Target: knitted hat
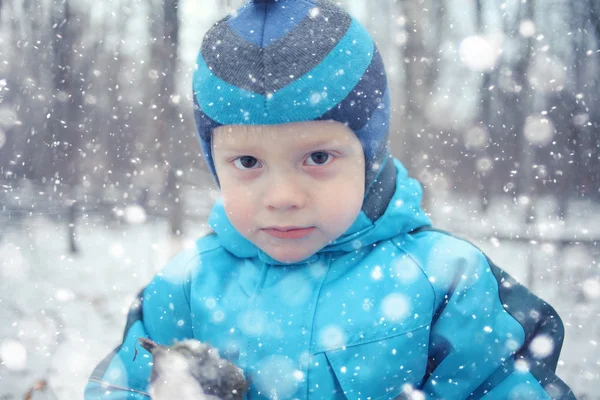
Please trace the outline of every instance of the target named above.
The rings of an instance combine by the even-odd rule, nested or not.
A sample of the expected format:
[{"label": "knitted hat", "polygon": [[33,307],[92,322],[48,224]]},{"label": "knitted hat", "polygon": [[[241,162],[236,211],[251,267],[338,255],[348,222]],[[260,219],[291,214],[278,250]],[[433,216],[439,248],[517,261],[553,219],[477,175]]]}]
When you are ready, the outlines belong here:
[{"label": "knitted hat", "polygon": [[345,124],[356,134],[362,145],[365,155],[367,188],[372,186],[385,163],[388,157],[389,105],[389,94],[383,62],[373,40],[365,29],[346,12],[328,1],[318,0],[250,0],[238,11],[216,23],[205,35],[198,57],[193,79],[195,117],[201,144],[206,162],[218,181],[211,153],[212,132],[217,126],[237,124],[277,124],[317,120],[334,120]]}]

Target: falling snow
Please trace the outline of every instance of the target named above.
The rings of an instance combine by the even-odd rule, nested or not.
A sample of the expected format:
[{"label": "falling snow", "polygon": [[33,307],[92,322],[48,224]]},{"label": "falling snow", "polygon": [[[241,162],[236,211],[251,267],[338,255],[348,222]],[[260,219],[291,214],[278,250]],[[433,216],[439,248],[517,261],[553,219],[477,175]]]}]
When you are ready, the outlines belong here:
[{"label": "falling snow", "polygon": [[333,325],[329,325],[322,328],[318,335],[319,340],[319,344],[324,348],[328,348],[333,349],[341,347],[346,344],[346,335],[344,331],[340,327]]},{"label": "falling snow", "polygon": [[530,349],[534,357],[538,359],[542,359],[546,357],[551,354],[554,349],[554,343],[551,337],[544,335],[537,335],[532,341],[529,346],[529,350]]},{"label": "falling snow", "polygon": [[[163,38],[164,12],[140,1],[124,2],[123,13],[100,2],[73,0],[30,5],[26,2],[0,3],[0,294],[0,399],[20,399],[36,380],[48,381],[47,391],[61,400],[78,399],[93,368],[119,343],[129,307],[138,292],[178,249],[193,248],[195,238],[207,233],[206,216],[219,192],[200,163],[189,87],[202,34],[217,19],[228,14],[235,19],[240,1],[180,1],[179,35]],[[557,371],[580,398],[595,399],[600,385],[600,304],[600,189],[600,113],[599,2],[579,2],[575,11],[526,1],[503,2],[497,6],[483,2],[429,3],[426,8],[389,0],[374,8],[368,1],[341,1],[372,33],[387,67],[393,105],[391,150],[424,185],[424,207],[436,226],[471,239],[502,267],[556,308],[565,323],[566,338]],[[301,369],[311,362],[311,354],[304,353],[298,365],[276,354],[264,358],[255,367],[254,385],[270,399],[292,396],[307,377]],[[270,326],[270,316],[257,310],[240,315],[230,329],[231,314],[219,298],[209,297],[201,301],[211,323],[256,339],[264,335],[279,337],[283,332]],[[381,325],[400,324],[413,317],[419,301],[398,292],[378,300],[367,294],[355,300],[359,311]],[[291,272],[274,287],[280,303],[300,308],[312,300],[312,282],[329,274],[328,265],[314,264],[306,275]],[[422,270],[400,253],[394,266],[369,264],[362,273],[367,285],[410,286],[422,277]],[[323,349],[342,349],[351,339],[345,325],[332,324],[312,333],[314,342]],[[549,356],[556,346],[552,338],[541,334],[527,344],[535,360]],[[307,104],[321,108],[332,91],[319,90],[306,96]],[[444,254],[436,254],[429,260],[435,273],[445,273]],[[479,335],[494,335],[502,329],[487,321],[480,325]],[[165,270],[162,279],[182,284],[189,276]],[[425,394],[408,384],[402,388],[411,400],[425,399]],[[335,366],[335,372],[351,379],[358,372],[347,364]],[[337,80],[357,71],[350,65],[330,71]],[[313,20],[325,18],[328,10],[313,6],[306,14]],[[516,351],[521,344],[513,337],[502,343],[508,352]],[[359,258],[363,244],[358,238],[348,244]],[[67,19],[59,6],[69,3],[76,18]],[[413,212],[400,200],[393,204],[396,212]],[[535,367],[520,359],[516,368],[524,373]],[[517,387],[508,395],[517,398],[525,388]],[[389,347],[390,358],[406,350]],[[252,112],[241,109],[238,115],[249,120]],[[549,383],[545,388],[551,395],[559,390]],[[171,370],[183,367],[176,358]],[[60,52],[73,57],[58,61]],[[289,79],[301,77],[290,69]],[[540,318],[535,310],[526,317]],[[357,99],[351,107],[363,107]],[[180,38],[175,45],[166,39]]]},{"label": "falling snow", "polygon": [[0,346],[0,357],[4,366],[5,366],[10,370],[17,371],[21,371],[25,369],[27,365],[27,351],[24,345],[19,341],[11,339],[7,339],[2,342]]},{"label": "falling snow", "polygon": [[554,136],[555,132],[553,124],[549,119],[535,116],[531,116],[526,119],[524,130],[525,137],[527,138],[530,143],[539,146],[543,146],[549,144],[552,140]]},{"label": "falling snow", "polygon": [[380,309],[382,315],[387,319],[394,321],[400,321],[407,318],[411,312],[412,308],[410,303],[410,299],[404,295],[400,293],[396,293],[394,294],[390,294],[383,298]]},{"label": "falling snow", "polygon": [[470,36],[466,38],[461,42],[459,50],[461,61],[468,67],[476,71],[484,71],[493,68],[496,64],[500,54],[499,38],[495,37]]}]

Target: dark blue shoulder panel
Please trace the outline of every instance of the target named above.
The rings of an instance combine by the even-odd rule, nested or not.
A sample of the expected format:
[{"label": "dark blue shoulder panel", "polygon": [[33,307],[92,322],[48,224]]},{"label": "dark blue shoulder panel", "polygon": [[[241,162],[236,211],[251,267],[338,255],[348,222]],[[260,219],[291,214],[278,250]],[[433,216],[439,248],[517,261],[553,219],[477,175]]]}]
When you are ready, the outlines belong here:
[{"label": "dark blue shoulder panel", "polygon": [[[535,295],[495,264],[486,256],[489,265],[498,283],[498,291],[501,302],[508,313],[519,322],[525,333],[525,341],[523,347],[516,353],[512,362],[513,366],[517,360],[524,360],[529,367],[530,372],[546,390],[550,398],[565,400],[576,398],[569,387],[555,374],[564,338],[564,327],[562,321],[553,307]],[[489,378],[472,393],[469,399],[475,399],[481,397],[512,372],[512,368],[502,368]],[[536,337],[546,337],[552,340],[553,346],[552,351],[543,357],[533,354],[529,346]],[[432,231],[442,233],[470,243],[470,242],[445,231],[428,226],[423,226],[412,231],[411,234],[415,234],[425,231]]]}]

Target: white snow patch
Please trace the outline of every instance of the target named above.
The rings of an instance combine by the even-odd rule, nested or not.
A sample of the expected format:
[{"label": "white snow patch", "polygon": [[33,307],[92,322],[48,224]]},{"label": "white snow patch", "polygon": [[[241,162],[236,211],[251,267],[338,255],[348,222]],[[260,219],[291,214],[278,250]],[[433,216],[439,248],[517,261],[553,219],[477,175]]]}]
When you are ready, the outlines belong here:
[{"label": "white snow patch", "polygon": [[253,375],[253,382],[261,393],[269,394],[266,396],[273,399],[280,399],[292,397],[298,389],[300,381],[298,371],[295,366],[293,361],[289,358],[281,355],[272,355],[264,358],[257,363],[256,368],[257,373]]},{"label": "white snow patch", "polygon": [[476,160],[476,167],[477,171],[483,173],[487,172],[491,170],[493,166],[493,162],[491,158],[489,157],[482,157]]},{"label": "white snow patch", "polygon": [[529,372],[530,368],[530,367],[529,363],[525,360],[524,359],[520,359],[515,362],[515,368],[518,372],[525,373]]},{"label": "white snow patch", "polygon": [[485,148],[488,144],[490,139],[487,129],[479,125],[476,125],[466,130],[464,134],[464,139],[465,145],[468,149],[477,150]]},{"label": "white snow patch", "polygon": [[262,311],[258,310],[249,310],[239,316],[237,321],[239,329],[247,335],[252,337],[256,337],[262,335],[264,331],[267,324],[268,319],[266,314]]},{"label": "white snow patch", "polygon": [[383,273],[380,266],[376,266],[372,269],[371,274],[371,278],[374,280],[379,280],[383,277]]},{"label": "white snow patch", "polygon": [[15,280],[20,281],[27,279],[29,275],[30,268],[29,263],[27,263],[23,254],[21,247],[15,245],[9,242],[3,246],[0,242],[0,278],[6,281],[11,281]]},{"label": "white snow patch", "polygon": [[319,335],[319,342],[321,346],[327,349],[332,349],[339,348],[345,346],[346,342],[346,335],[344,331],[338,326],[334,325],[329,325],[324,327],[321,331]]},{"label": "white snow patch", "polygon": [[582,287],[582,291],[587,300],[597,300],[600,296],[600,281],[596,278],[588,278],[583,282]]},{"label": "white snow patch", "polygon": [[18,124],[19,123],[17,113],[12,107],[8,106],[0,106],[0,127],[3,127],[5,129],[9,129]]},{"label": "white snow patch", "polygon": [[110,246],[109,250],[109,253],[113,258],[120,259],[124,256],[125,252],[125,250],[122,244],[120,243],[114,243]]},{"label": "white snow patch", "polygon": [[0,365],[3,365],[9,369],[17,371],[20,371],[25,369],[27,365],[27,351],[25,347],[19,341],[12,339],[8,339],[3,341],[0,345]]},{"label": "white snow patch", "polygon": [[410,301],[407,296],[399,293],[393,293],[387,296],[381,301],[380,311],[385,318],[392,321],[399,321],[403,320],[407,318],[411,311],[411,305]]},{"label": "white snow patch", "polygon": [[519,32],[523,37],[527,38],[532,37],[535,35],[536,31],[536,27],[535,23],[531,20],[527,19],[529,20],[523,20],[520,25],[519,28]]},{"label": "white snow patch", "polygon": [[412,283],[421,275],[421,271],[414,263],[410,262],[406,262],[406,257],[405,256],[401,257],[398,257],[394,262],[392,266],[392,270],[395,278],[399,280],[402,283],[407,285]]},{"label": "white snow patch", "polygon": [[525,137],[531,144],[539,146],[544,146],[550,143],[554,137],[555,129],[553,123],[549,119],[537,116],[529,116],[526,120],[524,130]]},{"label": "white snow patch", "polygon": [[554,343],[551,337],[544,335],[537,335],[532,341],[529,347],[532,352],[534,357],[539,359],[544,358],[551,354],[554,349]]},{"label": "white snow patch", "polygon": [[125,221],[131,224],[140,224],[146,221],[147,217],[145,209],[141,206],[136,204],[132,204],[127,206],[124,211],[124,215]]},{"label": "white snow patch", "polygon": [[72,290],[64,288],[58,288],[55,292],[55,299],[59,302],[68,302],[74,300],[76,296]]},{"label": "white snow patch", "polygon": [[527,78],[534,89],[539,92],[545,93],[557,91],[561,91],[565,86],[567,82],[567,68],[563,62],[556,57],[552,57],[543,52],[539,52],[535,56],[527,73]]},{"label": "white snow patch", "polygon": [[459,49],[459,55],[462,62],[469,68],[475,71],[483,71],[491,69],[496,65],[500,54],[502,40],[502,36],[487,36],[473,35],[465,38],[461,43]]}]

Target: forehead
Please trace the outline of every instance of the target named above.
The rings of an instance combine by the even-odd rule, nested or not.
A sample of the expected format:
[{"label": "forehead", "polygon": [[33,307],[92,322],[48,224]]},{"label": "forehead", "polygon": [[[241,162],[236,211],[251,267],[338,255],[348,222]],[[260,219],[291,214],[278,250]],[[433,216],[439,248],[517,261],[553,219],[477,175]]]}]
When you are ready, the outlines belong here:
[{"label": "forehead", "polygon": [[331,142],[353,140],[358,140],[354,132],[342,123],[335,121],[310,121],[294,123],[271,125],[227,125],[216,128],[213,134],[213,146],[225,146],[229,144],[241,145],[246,144],[285,143],[288,144],[308,144],[324,142]]}]

